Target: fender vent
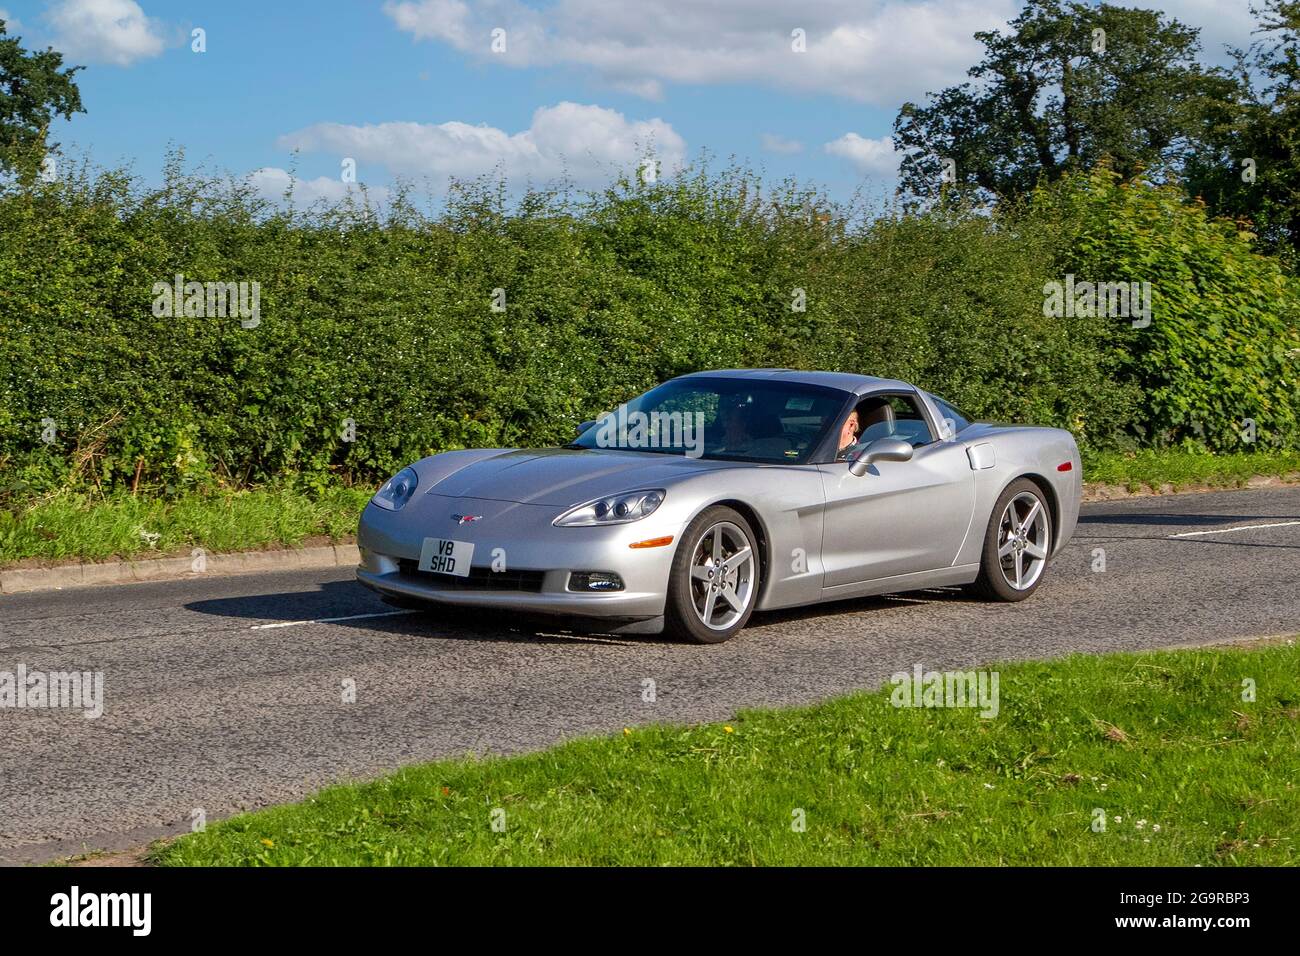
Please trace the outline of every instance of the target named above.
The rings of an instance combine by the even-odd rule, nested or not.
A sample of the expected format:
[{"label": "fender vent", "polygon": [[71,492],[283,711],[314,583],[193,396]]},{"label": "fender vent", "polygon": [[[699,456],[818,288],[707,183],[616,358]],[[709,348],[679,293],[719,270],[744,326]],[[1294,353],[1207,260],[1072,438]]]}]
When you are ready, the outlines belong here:
[{"label": "fender vent", "polygon": [[983,470],[993,468],[996,464],[996,457],[994,449],[991,443],[984,442],[967,447],[967,452],[971,470]]}]

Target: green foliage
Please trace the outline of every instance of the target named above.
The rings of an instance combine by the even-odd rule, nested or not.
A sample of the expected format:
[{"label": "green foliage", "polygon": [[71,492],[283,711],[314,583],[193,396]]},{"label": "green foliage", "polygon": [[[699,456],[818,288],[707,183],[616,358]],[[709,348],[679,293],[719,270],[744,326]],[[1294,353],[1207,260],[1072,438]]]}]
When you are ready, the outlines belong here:
[{"label": "green foliage", "polygon": [[1056,0],[1029,0],[1007,33],[992,31],[975,34],[985,47],[984,59],[968,71],[972,81],[931,94],[927,104],[904,103],[894,124],[895,142],[908,153],[901,165],[902,189],[922,197],[938,191],[942,160],[954,160],[958,184],[1005,198],[1025,195],[1041,181],[1052,181],[1069,172],[1089,168],[1106,157],[1126,178],[1157,165],[1179,166],[1184,154],[1202,141],[1208,128],[1240,94],[1240,83],[1226,72],[1197,64],[1197,31],[1152,10]]},{"label": "green foliage", "polygon": [[1295,0],[1266,0],[1259,11],[1258,40],[1246,51],[1237,51],[1236,60],[1248,93],[1236,109],[1229,111],[1214,125],[1206,146],[1189,159],[1187,175],[1190,194],[1203,197],[1216,214],[1249,220],[1265,245],[1295,263],[1300,260],[1300,3]]},{"label": "green foliage", "polygon": [[[749,366],[819,367],[898,376],[932,388],[975,414],[1088,427],[1100,436],[1121,426],[1125,411],[1087,331],[1042,318],[1039,289],[1051,266],[1052,247],[1031,229],[1012,229],[974,210],[949,209],[867,220],[789,182],[768,190],[747,170],[695,171],[651,186],[624,182],[576,201],[558,192],[532,192],[510,203],[497,181],[464,184],[435,216],[418,212],[402,194],[383,218],[362,204],[284,212],[255,199],[243,184],[183,172],[176,159],[161,188],[147,191],[125,174],[73,168],[59,183],[7,186],[0,204],[0,490],[22,497],[60,487],[129,488],[170,495],[216,484],[238,487],[291,479],[314,487],[375,481],[417,457],[458,446],[548,444],[569,439],[574,425],[673,375],[699,368]],[[250,329],[236,317],[155,316],[153,287],[179,275],[192,282],[260,282],[260,324]],[[47,418],[57,429],[52,443],[41,440]],[[495,289],[503,290],[505,311],[493,309]],[[342,440],[350,419],[356,441]]]},{"label": "green foliage", "polygon": [[96,561],[115,557],[129,559],[178,554],[188,556],[195,546],[214,553],[300,546],[314,536],[338,540],[355,534],[358,515],[369,497],[369,489],[333,487],[319,494],[269,487],[254,490],[196,493],[170,499],[117,493],[104,498],[72,492],[32,502],[11,510],[0,510],[0,567],[34,559],[56,562],[66,560]]},{"label": "green foliage", "polygon": [[1230,222],[1209,216],[1203,203],[1189,202],[1177,187],[1124,181],[1112,171],[1101,167],[1091,173],[1074,175],[1035,195],[1035,217],[1061,226],[1061,270],[1090,281],[1144,281],[1152,283],[1152,323],[1143,329],[1112,319],[1113,351],[1122,358],[1123,377],[1141,384],[1143,409],[1138,434],[1146,444],[1159,446],[1183,442],[1222,451],[1242,451],[1247,419],[1254,421],[1257,447],[1295,447],[1300,441],[1300,287],[1275,259],[1256,253],[1251,236]]},{"label": "green foliage", "polygon": [[[1023,206],[992,212],[946,202],[920,214],[841,207],[792,182],[768,186],[749,170],[698,167],[658,184],[620,182],[584,198],[537,190],[511,200],[495,179],[461,185],[437,213],[422,213],[401,190],[382,216],[364,203],[285,209],[257,199],[245,183],[184,171],[178,156],[158,189],[145,189],[128,174],[72,167],[56,184],[10,182],[0,192],[0,496],[17,502],[54,490],[135,491],[170,497],[207,489],[293,484],[310,491],[376,482],[417,457],[460,446],[541,446],[567,441],[575,425],[675,374],[706,368],[777,366],[854,371],[903,378],[935,391],[978,418],[1068,426],[1088,448],[1122,446],[1141,424],[1152,441],[1195,419],[1218,441],[1232,422],[1253,414],[1269,444],[1294,442],[1293,283],[1232,230],[1179,201],[1173,191],[1077,176]],[[1042,286],[1067,271],[1154,281],[1159,291],[1156,323],[1139,335],[1109,319],[1045,317]],[[169,289],[179,274],[184,281],[259,283],[259,324],[210,315],[156,314],[155,283]]]},{"label": "green foliage", "polygon": [[14,169],[29,177],[39,168],[46,149],[56,146],[45,141],[48,126],[53,115],[70,119],[74,113],[83,112],[79,91],[73,79],[80,67],[63,68],[62,55],[50,48],[40,53],[23,50],[19,38],[7,36],[5,20],[0,19],[0,169]]}]

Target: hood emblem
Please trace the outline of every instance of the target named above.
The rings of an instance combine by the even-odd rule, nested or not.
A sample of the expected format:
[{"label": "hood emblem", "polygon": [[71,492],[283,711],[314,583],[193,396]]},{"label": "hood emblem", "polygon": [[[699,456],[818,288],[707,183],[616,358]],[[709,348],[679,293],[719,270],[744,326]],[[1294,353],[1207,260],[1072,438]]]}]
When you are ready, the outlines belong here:
[{"label": "hood emblem", "polygon": [[471,523],[482,519],[482,515],[454,514],[450,517],[456,521],[459,526],[467,523]]}]

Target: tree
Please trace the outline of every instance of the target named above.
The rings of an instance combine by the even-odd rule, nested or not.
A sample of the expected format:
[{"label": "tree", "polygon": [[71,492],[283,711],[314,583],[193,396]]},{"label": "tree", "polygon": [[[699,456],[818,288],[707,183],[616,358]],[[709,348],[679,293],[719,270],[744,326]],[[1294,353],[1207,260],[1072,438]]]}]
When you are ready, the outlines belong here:
[{"label": "tree", "polygon": [[45,152],[58,146],[45,140],[51,118],[56,115],[69,119],[77,112],[84,112],[78,88],[72,78],[81,67],[63,68],[63,56],[49,47],[44,52],[29,52],[23,49],[20,38],[7,36],[4,20],[0,19],[0,168],[21,169],[38,165]]},{"label": "tree", "polygon": [[1190,160],[1186,179],[1190,193],[1201,196],[1216,213],[1250,221],[1264,245],[1295,263],[1300,260],[1300,3],[1295,0],[1267,0],[1264,7],[1251,9],[1260,21],[1260,38],[1247,49],[1234,51],[1238,72],[1249,93],[1240,111],[1215,127],[1208,148]]},{"label": "tree", "polygon": [[928,104],[905,103],[894,122],[894,142],[907,153],[901,165],[901,191],[924,197],[936,192],[947,159],[955,163],[955,182],[1001,197],[1024,195],[1041,180],[1052,181],[1073,170],[1088,169],[1107,156],[1113,170],[1125,177],[1159,166],[1178,167],[1203,136],[1241,98],[1240,81],[1225,70],[1203,68],[1196,60],[1199,32],[1153,11],[1057,0],[1030,0],[1006,33],[992,31],[975,34],[987,49],[983,60],[968,71],[971,81],[930,94]]},{"label": "tree", "polygon": [[[1189,443],[1225,453],[1260,448],[1295,448],[1300,442],[1300,384],[1294,356],[1300,349],[1300,279],[1287,272],[1279,258],[1260,254],[1253,237],[1229,220],[1214,217],[1203,202],[1189,201],[1179,182],[1154,184],[1141,177],[1129,181],[1101,166],[1037,188],[1025,204],[1029,214],[1025,229],[1040,234],[1059,231],[1056,275],[1074,275],[1077,282],[1136,282],[1150,312],[1143,320],[1111,319],[1106,340],[1120,357],[1114,380],[1138,384],[1141,397],[1140,443],[1157,445]],[[1090,308],[1087,298],[1076,298],[1076,307]]]}]

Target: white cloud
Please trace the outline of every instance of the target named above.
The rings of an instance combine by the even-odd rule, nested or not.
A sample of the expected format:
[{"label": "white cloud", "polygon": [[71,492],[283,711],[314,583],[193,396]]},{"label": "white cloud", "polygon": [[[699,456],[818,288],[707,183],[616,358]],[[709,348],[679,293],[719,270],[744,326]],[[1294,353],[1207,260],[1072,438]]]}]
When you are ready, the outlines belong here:
[{"label": "white cloud", "polygon": [[852,131],[837,139],[825,144],[824,149],[827,153],[849,160],[860,172],[883,177],[896,177],[901,156],[895,149],[892,138],[887,136],[876,139],[866,138]]},{"label": "white cloud", "polygon": [[648,100],[659,101],[664,99],[663,84],[655,79],[619,79],[611,81],[613,88]]},{"label": "white cloud", "polygon": [[[795,6],[783,0],[558,0],[539,10],[519,0],[388,0],[383,9],[397,27],[417,40],[443,43],[484,61],[516,67],[575,66],[590,69],[613,88],[655,100],[662,98],[664,84],[760,83],[778,89],[835,94],[889,108],[965,80],[965,71],[981,59],[984,48],[973,38],[976,31],[1000,29],[1023,9],[1023,0],[820,0]],[[1154,8],[1200,30],[1206,60],[1224,62],[1224,44],[1247,46],[1256,22],[1249,9],[1253,0],[1165,0],[1137,5]],[[805,30],[806,53],[791,51],[791,30]],[[505,30],[506,51],[492,52],[492,30]]]},{"label": "white cloud", "polygon": [[[339,179],[322,176],[312,180],[299,180],[284,169],[276,167],[263,167],[249,174],[247,178],[262,198],[278,202],[283,199],[291,183],[295,205],[301,207],[310,206],[322,200],[331,205],[342,200],[351,192],[358,203],[364,200],[357,183],[345,183]],[[381,205],[387,201],[390,195],[390,189],[380,186],[367,186],[366,193],[372,205]]]},{"label": "white cloud", "polygon": [[[761,83],[783,90],[831,93],[888,107],[962,80],[966,69],[979,60],[983,47],[972,37],[976,31],[1001,27],[1021,8],[1020,0],[825,0],[792,8],[787,0],[749,0],[706,4],[693,0],[558,0],[541,11],[512,0],[389,0],[383,8],[398,28],[421,40],[440,42],[488,62],[516,67],[565,65],[590,69],[615,88],[657,99],[664,84]],[[806,34],[806,53],[793,52],[791,34],[797,28]],[[505,30],[505,52],[492,52],[492,30]]]},{"label": "white cloud", "polygon": [[764,133],[760,137],[763,151],[787,155],[801,153],[804,147],[801,142],[783,137],[778,134]]},{"label": "white cloud", "polygon": [[0,21],[4,21],[7,36],[13,37],[22,27],[21,22],[10,14],[6,9],[0,7]]},{"label": "white cloud", "polygon": [[596,106],[565,102],[536,110],[529,128],[512,134],[494,127],[452,121],[439,124],[400,122],[360,125],[321,123],[284,135],[278,141],[279,147],[355,158],[359,164],[378,164],[399,175],[467,178],[489,173],[500,167],[508,178],[548,181],[566,176],[581,186],[601,184],[620,173],[633,173],[647,154],[658,159],[661,174],[670,174],[684,164],[686,149],[683,139],[664,120],[630,121],[616,111]]},{"label": "white cloud", "polygon": [[88,62],[100,62],[126,67],[137,60],[159,55],[165,47],[161,23],[147,16],[135,0],[62,0],[52,7],[46,15],[54,31],[53,45],[69,57]]},{"label": "white cloud", "polygon": [[392,2],[384,3],[384,10],[394,21],[401,30],[412,33],[417,39],[435,39],[450,42],[459,47],[466,47],[471,43],[470,8],[460,0],[423,0],[419,2]]}]

